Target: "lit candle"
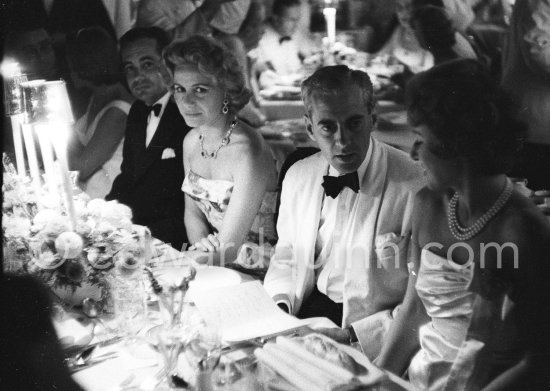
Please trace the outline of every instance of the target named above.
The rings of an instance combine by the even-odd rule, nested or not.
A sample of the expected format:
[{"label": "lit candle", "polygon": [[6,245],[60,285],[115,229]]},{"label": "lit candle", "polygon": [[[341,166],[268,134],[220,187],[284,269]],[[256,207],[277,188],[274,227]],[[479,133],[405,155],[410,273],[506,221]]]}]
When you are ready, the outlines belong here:
[{"label": "lit candle", "polygon": [[[66,150],[66,143],[54,142],[53,144],[59,165],[63,189],[67,212],[70,220],[72,230],[76,229],[76,213],[74,204],[72,182],[70,178],[70,174],[68,168],[68,164]],[[64,130],[68,131],[68,125],[61,122],[57,124],[53,123],[60,129],[65,128]]]},{"label": "lit candle", "polygon": [[42,80],[36,80],[34,81],[24,82],[20,84],[22,99],[22,118],[21,127],[23,134],[29,165],[33,186],[37,196],[39,196],[41,186],[40,173],[37,156],[33,133],[32,124],[35,120],[35,111],[39,104],[39,96],[40,94],[39,87],[46,81]]},{"label": "lit candle", "polygon": [[42,110],[39,110],[39,116],[38,121],[44,123],[46,128],[44,133],[49,139],[54,148],[59,165],[63,187],[63,191],[66,204],[66,208],[71,224],[73,231],[76,227],[76,216],[73,195],[72,184],[69,173],[66,149],[70,130],[70,124],[74,121],[65,82],[61,80],[57,81],[45,82],[42,86],[42,96],[43,102]]},{"label": "lit candle", "polygon": [[26,124],[21,124],[21,128],[23,135],[26,150],[27,154],[30,172],[32,180],[32,184],[36,197],[40,196],[41,190],[41,185],[40,174],[36,150],[34,141],[32,125]]},{"label": "lit candle", "polygon": [[22,106],[20,84],[27,81],[26,75],[22,75],[17,62],[8,61],[2,64],[2,75],[4,79],[4,97],[5,111],[6,115],[10,116],[11,122],[17,170],[19,176],[25,176],[26,170],[23,149],[23,144],[21,134],[21,124],[23,119],[22,112]]},{"label": "lit candle", "polygon": [[323,10],[323,14],[325,18],[327,30],[327,34],[329,45],[332,46],[336,41],[336,9],[333,5],[333,0],[325,0],[325,7]]},{"label": "lit candle", "polygon": [[38,123],[34,125],[34,130],[38,137],[45,172],[46,176],[46,182],[49,192],[51,196],[57,196],[57,192],[58,190],[57,186],[53,152],[52,147],[48,133],[49,129],[49,125],[42,123]]}]

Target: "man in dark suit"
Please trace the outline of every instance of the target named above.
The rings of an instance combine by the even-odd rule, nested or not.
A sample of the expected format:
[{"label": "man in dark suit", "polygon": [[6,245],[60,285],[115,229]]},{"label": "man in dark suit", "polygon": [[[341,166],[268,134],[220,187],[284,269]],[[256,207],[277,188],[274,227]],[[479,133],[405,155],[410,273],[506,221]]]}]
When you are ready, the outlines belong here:
[{"label": "man in dark suit", "polygon": [[128,115],[123,150],[123,161],[121,167],[121,173],[115,180],[112,188],[106,199],[116,199],[132,208],[135,223],[148,226],[154,236],[180,250],[187,239],[183,222],[184,206],[184,195],[181,188],[184,177],[182,147],[184,136],[189,130],[167,88],[169,77],[167,70],[162,62],[161,52],[168,42],[166,35],[161,29],[154,27],[132,29],[121,37],[120,43],[122,63],[128,86],[137,100],[132,106]]}]

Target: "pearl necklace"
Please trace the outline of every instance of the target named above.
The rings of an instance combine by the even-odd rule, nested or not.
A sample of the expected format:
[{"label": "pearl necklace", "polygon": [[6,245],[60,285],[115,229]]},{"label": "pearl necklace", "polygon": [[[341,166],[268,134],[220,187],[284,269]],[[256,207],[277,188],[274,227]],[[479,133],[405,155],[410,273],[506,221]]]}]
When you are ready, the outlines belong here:
[{"label": "pearl necklace", "polygon": [[472,238],[481,232],[485,226],[504,206],[508,201],[512,194],[513,190],[513,185],[508,179],[506,182],[506,186],[490,209],[485,213],[470,226],[468,227],[462,227],[458,221],[457,216],[457,208],[459,197],[457,192],[455,192],[448,205],[448,211],[447,215],[448,219],[448,224],[451,234],[458,240],[464,241]]},{"label": "pearl necklace", "polygon": [[230,137],[237,123],[237,118],[235,117],[231,123],[228,130],[215,151],[210,153],[205,149],[203,144],[204,140],[202,133],[199,136],[199,143],[201,152],[201,156],[206,159],[216,159],[218,154],[219,150],[230,142]]}]

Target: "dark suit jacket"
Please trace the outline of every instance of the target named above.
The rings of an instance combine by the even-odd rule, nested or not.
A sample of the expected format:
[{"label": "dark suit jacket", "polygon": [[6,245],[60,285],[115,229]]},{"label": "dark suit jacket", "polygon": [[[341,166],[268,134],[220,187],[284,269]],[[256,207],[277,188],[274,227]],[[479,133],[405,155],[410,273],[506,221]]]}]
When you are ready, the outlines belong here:
[{"label": "dark suit jacket", "polygon": [[[128,115],[123,148],[123,161],[121,165],[121,174],[115,179],[111,191],[107,196],[107,200],[115,199],[131,207],[134,215],[134,223],[148,226],[152,232],[153,236],[171,245],[180,250],[182,245],[187,239],[183,222],[184,206],[184,194],[181,190],[184,177],[183,160],[183,140],[189,129],[179,112],[175,102],[171,99],[168,103],[162,116],[155,134],[147,148],[145,146],[147,119],[149,113],[144,102],[136,101],[132,106]],[[175,154],[174,158],[162,159],[163,153],[171,152],[170,148]]]}]

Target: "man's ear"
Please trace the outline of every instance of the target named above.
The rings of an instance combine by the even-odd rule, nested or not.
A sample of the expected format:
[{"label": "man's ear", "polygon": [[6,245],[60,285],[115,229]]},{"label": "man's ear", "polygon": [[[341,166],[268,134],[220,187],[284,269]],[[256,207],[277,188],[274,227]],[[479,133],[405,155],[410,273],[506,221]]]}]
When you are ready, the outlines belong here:
[{"label": "man's ear", "polygon": [[305,113],[304,118],[306,129],[307,134],[312,141],[316,141],[315,137],[313,133],[312,126],[312,122],[308,114],[306,114]]}]

